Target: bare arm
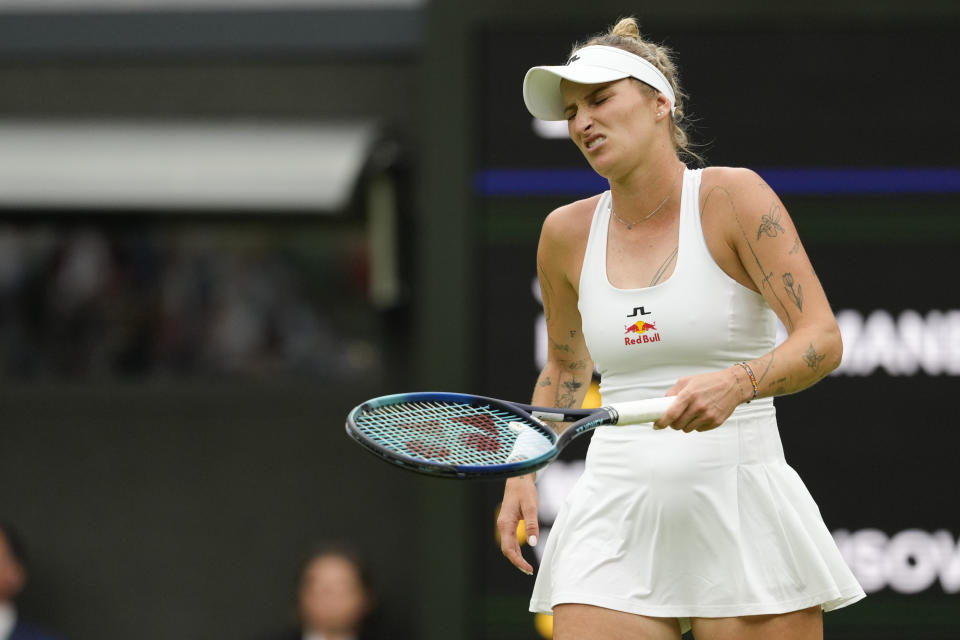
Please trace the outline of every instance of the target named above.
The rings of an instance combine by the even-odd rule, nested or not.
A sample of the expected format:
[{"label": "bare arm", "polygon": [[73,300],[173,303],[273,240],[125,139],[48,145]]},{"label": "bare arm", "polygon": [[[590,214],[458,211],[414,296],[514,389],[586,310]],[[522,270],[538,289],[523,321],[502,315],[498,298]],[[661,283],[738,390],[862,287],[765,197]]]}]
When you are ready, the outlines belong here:
[{"label": "bare arm", "polygon": [[[803,248],[796,229],[783,204],[770,187],[754,172],[742,169],[724,169],[721,179],[706,194],[703,206],[705,215],[719,216],[723,223],[724,239],[747,280],[744,284],[759,292],[775,312],[788,331],[788,339],[772,351],[747,363],[757,379],[759,397],[794,393],[812,385],[839,365],[842,352],[840,333],[823,289]],[[712,429],[725,421],[737,405],[753,398],[753,388],[746,370],[738,365],[723,371],[680,379],[667,395],[678,395],[678,402],[657,424],[687,431]]]},{"label": "bare arm", "polygon": [[[572,281],[578,271],[571,258],[578,250],[569,243],[575,242],[576,234],[571,232],[572,217],[569,210],[560,209],[549,216],[544,224],[538,249],[538,276],[541,288],[549,343],[546,364],[539,376],[533,392],[532,402],[536,405],[569,408],[581,406],[591,381],[594,364],[585,344],[577,302],[578,296]],[[507,480],[497,524],[503,553],[518,569],[529,574],[533,568],[522,556],[516,534],[519,520],[524,521],[528,541],[534,546],[539,533],[537,492],[534,483],[534,473]]]},{"label": "bare arm", "polygon": [[540,374],[533,392],[532,404],[568,408],[579,407],[582,403],[590,384],[594,365],[583,338],[580,314],[577,308],[577,294],[561,270],[556,269],[551,263],[556,261],[545,248],[545,243],[541,240],[541,248],[538,252],[538,273],[542,294],[548,337],[547,362]]},{"label": "bare arm", "polygon": [[[749,176],[760,189],[755,188],[741,198],[747,211],[753,210],[755,215],[736,213],[737,227],[737,250],[741,260],[765,298],[788,330],[788,340],[764,356],[748,363],[753,369],[759,385],[759,397],[795,393],[817,382],[840,364],[842,345],[839,329],[822,287],[802,246],[796,228],[776,194],[754,173]],[[764,208],[768,211],[757,222],[755,212]]]}]

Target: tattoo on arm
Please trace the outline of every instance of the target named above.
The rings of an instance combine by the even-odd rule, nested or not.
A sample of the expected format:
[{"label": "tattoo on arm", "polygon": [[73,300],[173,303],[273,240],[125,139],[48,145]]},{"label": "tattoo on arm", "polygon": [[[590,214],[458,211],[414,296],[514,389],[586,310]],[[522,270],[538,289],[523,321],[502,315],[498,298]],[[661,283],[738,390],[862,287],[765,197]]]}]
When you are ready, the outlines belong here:
[{"label": "tattoo on arm", "polygon": [[786,389],[784,385],[787,380],[786,376],[771,383],[771,386],[778,385],[774,392],[775,396],[776,395],[786,394]]},{"label": "tattoo on arm", "polygon": [[548,323],[552,314],[552,302],[553,288],[541,264],[538,262],[537,267],[541,290],[541,294],[545,317]]},{"label": "tattoo on arm", "polygon": [[799,249],[801,245],[800,241],[798,236],[798,238],[796,238],[793,246],[789,252],[788,253],[792,255],[796,253]]},{"label": "tattoo on arm", "polygon": [[648,286],[652,286],[658,284],[676,258],[678,253],[678,247],[676,247],[659,267],[652,280]]},{"label": "tattoo on arm", "polygon": [[792,332],[794,327],[792,318],[788,309],[777,293],[775,288],[771,281],[774,274],[772,271],[768,272],[762,264],[741,222],[732,198],[729,193],[721,187],[715,187],[707,197],[708,200],[713,191],[719,190],[725,193],[734,211],[734,217],[740,230],[745,242],[760,273],[760,278],[762,281],[761,288],[765,287],[769,290],[770,294],[776,301],[782,309],[785,318],[788,331]]},{"label": "tattoo on arm", "polygon": [[825,358],[827,354],[817,354],[812,344],[812,342],[805,353],[804,352],[803,358],[809,368],[816,370],[818,369],[820,364]]},{"label": "tattoo on arm", "polygon": [[569,344],[562,344],[557,342],[551,338],[549,341],[552,348],[558,351],[561,351],[569,353],[573,351]]},{"label": "tattoo on arm", "polygon": [[562,408],[573,408],[577,403],[577,396],[580,389],[584,384],[571,376],[571,379],[563,382],[561,386],[563,389],[558,389],[556,397],[556,406]]},{"label": "tattoo on arm", "polygon": [[771,204],[769,212],[762,216],[761,223],[758,229],[757,236],[757,240],[760,240],[763,235],[770,237],[775,237],[780,233],[785,233],[785,229],[779,224],[782,217],[780,206],[775,202]]},{"label": "tattoo on arm", "polygon": [[791,273],[787,272],[782,277],[785,289],[787,293],[796,305],[801,312],[802,310],[803,298],[802,285],[796,283]]},{"label": "tattoo on arm", "polygon": [[769,372],[774,360],[774,354],[772,351],[769,355],[769,359],[767,362],[766,366],[761,374],[758,379],[758,385],[763,382]]},{"label": "tattoo on arm", "polygon": [[544,379],[539,382],[538,386],[542,387],[546,387],[551,385],[552,383],[551,378],[547,375]]}]

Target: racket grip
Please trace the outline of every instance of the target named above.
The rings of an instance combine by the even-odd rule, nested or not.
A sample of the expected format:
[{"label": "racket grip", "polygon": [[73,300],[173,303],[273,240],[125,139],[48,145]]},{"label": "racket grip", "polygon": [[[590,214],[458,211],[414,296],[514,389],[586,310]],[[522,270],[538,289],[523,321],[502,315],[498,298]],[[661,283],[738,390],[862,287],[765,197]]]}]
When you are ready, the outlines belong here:
[{"label": "racket grip", "polygon": [[619,417],[617,424],[623,424],[653,422],[660,418],[676,399],[672,396],[667,396],[613,404],[609,406],[618,413]]}]

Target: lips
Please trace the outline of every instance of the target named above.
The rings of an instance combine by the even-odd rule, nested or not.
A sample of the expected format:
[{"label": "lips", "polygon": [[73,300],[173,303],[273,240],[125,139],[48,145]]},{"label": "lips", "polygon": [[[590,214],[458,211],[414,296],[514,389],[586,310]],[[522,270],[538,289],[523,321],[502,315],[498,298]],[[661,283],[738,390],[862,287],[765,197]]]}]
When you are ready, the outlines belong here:
[{"label": "lips", "polygon": [[606,141],[606,137],[600,133],[595,135],[591,136],[585,140],[584,146],[587,151],[592,151],[599,147]]}]

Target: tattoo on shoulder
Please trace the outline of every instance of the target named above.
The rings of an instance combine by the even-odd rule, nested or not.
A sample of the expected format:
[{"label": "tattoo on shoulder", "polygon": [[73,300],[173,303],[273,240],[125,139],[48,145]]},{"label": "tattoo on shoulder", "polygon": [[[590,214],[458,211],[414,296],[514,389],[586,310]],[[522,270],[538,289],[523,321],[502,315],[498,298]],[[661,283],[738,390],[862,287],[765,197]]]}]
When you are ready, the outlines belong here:
[{"label": "tattoo on shoulder", "polygon": [[782,278],[784,284],[784,288],[789,296],[800,310],[802,311],[803,298],[802,285],[796,283],[791,273],[788,272],[783,274]]},{"label": "tattoo on shoulder", "polygon": [[785,233],[785,229],[779,224],[782,218],[781,207],[776,202],[772,203],[768,212],[762,216],[760,225],[757,232],[757,240],[760,240],[763,235],[770,237],[775,237],[780,233]]},{"label": "tattoo on shoulder", "polygon": [[824,354],[818,354],[815,350],[814,346],[811,343],[806,352],[804,353],[803,358],[809,368],[816,370],[819,368],[821,362],[825,359],[826,355]]}]

